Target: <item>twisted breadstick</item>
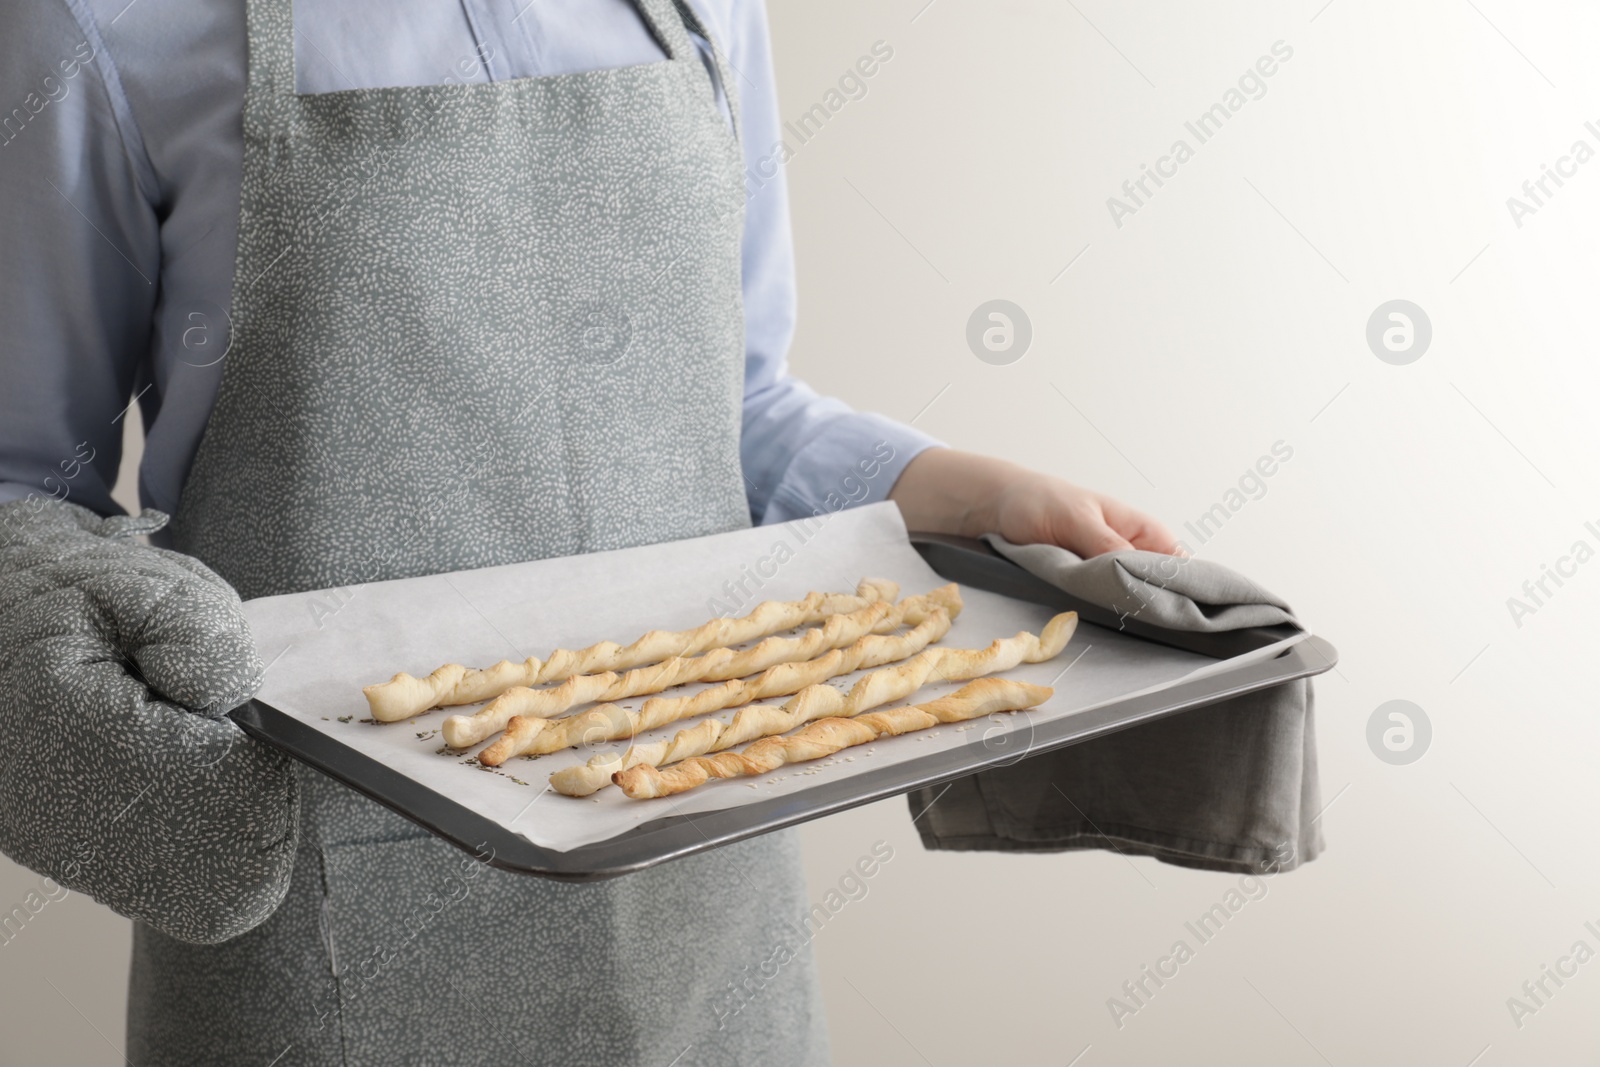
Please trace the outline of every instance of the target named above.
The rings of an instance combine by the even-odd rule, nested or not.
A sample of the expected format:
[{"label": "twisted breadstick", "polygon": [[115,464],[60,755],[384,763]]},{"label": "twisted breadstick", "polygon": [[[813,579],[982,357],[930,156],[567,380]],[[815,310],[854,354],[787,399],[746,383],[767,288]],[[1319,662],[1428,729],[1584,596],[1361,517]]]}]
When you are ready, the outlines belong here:
[{"label": "twisted breadstick", "polygon": [[717,618],[685,632],[650,631],[625,648],[607,640],[581,650],[555,650],[545,662],[533,656],[521,663],[504,661],[484,670],[448,663],[420,679],[403,672],[386,682],[363,687],[374,719],[385,722],[403,720],[435,707],[474,703],[497,696],[513,686],[528,686],[564,680],[576,675],[629,668],[764,637],[835,615],[854,612],[877,600],[893,602],[899,593],[897,584],[882,579],[862,579],[855,595],[811,593],[799,602],[764,601],[742,619]]},{"label": "twisted breadstick", "polygon": [[1020,710],[1036,706],[1053,696],[1053,688],[996,678],[984,678],[942,698],[924,704],[871,712],[852,718],[824,718],[791,735],[763,738],[740,752],[725,752],[712,756],[695,756],[663,771],[646,764],[619,773],[616,781],[630,798],[644,799],[674,795],[696,787],[711,779],[762,775],[787,764],[817,759],[857,745],[945,723],[966,721],[996,712]]},{"label": "twisted breadstick", "polygon": [[867,634],[849,646],[808,661],[778,664],[752,678],[731,680],[689,696],[652,698],[636,713],[610,702],[583,713],[554,720],[513,716],[501,738],[478,754],[479,763],[493,767],[516,755],[549,753],[578,744],[623,739],[668,723],[735,706],[766,697],[793,694],[807,686],[866,667],[874,667],[907,658],[946,635],[951,625],[950,617],[943,608],[935,608],[917,627],[896,636]]},{"label": "twisted breadstick", "polygon": [[553,688],[512,687],[471,716],[453,715],[443,723],[442,735],[449,746],[464,749],[504,729],[514,716],[550,718],[588,701],[617,701],[638,695],[657,693],[680,684],[703,681],[720,681],[755,674],[776,664],[811,659],[828,650],[848,646],[871,632],[893,631],[904,623],[919,624],[935,610],[943,610],[954,619],[962,607],[958,588],[954,583],[895,604],[878,600],[851,614],[830,616],[824,625],[792,638],[771,637],[741,652],[722,647],[693,658],[677,657],[621,675],[612,672],[576,676]]},{"label": "twisted breadstick", "polygon": [[640,765],[662,766],[696,756],[723,751],[752,740],[783,734],[823,717],[852,717],[885,703],[905,698],[930,681],[961,681],[1008,670],[1023,662],[1040,663],[1060,655],[1075,630],[1077,615],[1071,612],[1052,617],[1038,636],[1025,632],[995,642],[981,650],[929,649],[896,666],[860,677],[847,695],[826,683],[809,687],[781,706],[755,705],[742,709],[729,724],[710,718],[677,733],[671,740],[631,746],[625,753],[600,753],[585,763],[560,770],[549,776],[553,789],[568,796],[589,796],[611,782],[614,775]]}]

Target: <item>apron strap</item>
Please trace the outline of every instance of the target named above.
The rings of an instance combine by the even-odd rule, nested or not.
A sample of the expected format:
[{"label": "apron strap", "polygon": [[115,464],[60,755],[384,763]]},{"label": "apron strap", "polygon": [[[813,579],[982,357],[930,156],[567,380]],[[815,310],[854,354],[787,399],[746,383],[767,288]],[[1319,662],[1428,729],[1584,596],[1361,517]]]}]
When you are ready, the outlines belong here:
[{"label": "apron strap", "polygon": [[675,8],[677,0],[632,0],[648,27],[661,45],[669,59],[681,62],[695,57],[696,50],[687,33],[688,17]]},{"label": "apron strap", "polygon": [[727,100],[735,137],[740,134],[738,98],[730,67],[720,46],[687,0],[636,0],[637,6],[671,59],[682,62],[702,63],[698,48],[689,38],[688,32],[693,31],[709,42],[712,52],[713,65]]},{"label": "apron strap", "polygon": [[716,38],[704,24],[687,0],[673,0],[687,25],[701,36],[710,44],[714,66],[728,103],[735,138],[741,134],[739,102],[739,94],[736,90],[735,81],[736,74],[727,60],[724,52]]},{"label": "apron strap", "polygon": [[276,94],[293,95],[295,91],[293,0],[246,0],[246,105],[248,109],[252,94],[264,101]]}]

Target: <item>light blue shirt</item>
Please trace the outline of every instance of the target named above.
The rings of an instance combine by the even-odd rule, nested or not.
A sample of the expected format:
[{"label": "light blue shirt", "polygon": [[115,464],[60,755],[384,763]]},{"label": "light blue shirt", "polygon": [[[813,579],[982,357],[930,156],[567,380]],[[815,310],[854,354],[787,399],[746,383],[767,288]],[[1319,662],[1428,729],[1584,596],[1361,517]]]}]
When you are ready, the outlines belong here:
[{"label": "light blue shirt", "polygon": [[[138,488],[144,506],[174,511],[214,400],[225,359],[238,225],[245,56],[244,0],[7,0],[0,10],[0,177],[0,292],[5,296],[0,352],[0,502],[32,494],[69,499],[104,514],[119,511],[111,498],[126,411],[137,402],[147,430]],[[653,62],[664,55],[629,0],[296,0],[296,82],[301,93],[551,75]],[[787,372],[787,354],[795,324],[795,271],[784,174],[748,171],[743,259],[747,361],[741,456],[753,520],[770,523],[883,499],[910,458],[936,441],[907,426],[820,396]],[[762,0],[695,0],[695,7],[740,79],[741,135],[747,162],[769,157],[782,138]]]}]

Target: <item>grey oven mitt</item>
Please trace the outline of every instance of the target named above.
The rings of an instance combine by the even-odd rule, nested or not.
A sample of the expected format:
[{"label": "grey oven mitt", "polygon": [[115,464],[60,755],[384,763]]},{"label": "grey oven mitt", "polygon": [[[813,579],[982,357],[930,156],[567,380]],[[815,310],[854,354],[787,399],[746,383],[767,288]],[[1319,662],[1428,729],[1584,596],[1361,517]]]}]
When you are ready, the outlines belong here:
[{"label": "grey oven mitt", "polygon": [[287,759],[246,738],[224,714],[253,695],[263,673],[238,597],[229,585],[196,559],[133,541],[166,523],[159,511],[104,519],[74,504],[34,497],[0,505],[0,849],[15,861],[178,939],[219,942],[247,931],[269,917],[288,889],[298,822],[296,779]]},{"label": "grey oven mitt", "polygon": [[[908,798],[926,848],[957,850],[1042,851],[1105,848],[1200,868],[1261,874],[1290,869],[1320,854],[1322,844],[1311,682],[1303,679],[1144,724],[935,787],[916,790]],[[985,538],[998,552],[1059,588],[1128,617],[1172,629],[1214,631],[1297,622],[1287,604],[1242,575],[1213,562],[1140,551],[1113,552],[1086,560],[1052,545],[1014,545],[992,533]]]}]

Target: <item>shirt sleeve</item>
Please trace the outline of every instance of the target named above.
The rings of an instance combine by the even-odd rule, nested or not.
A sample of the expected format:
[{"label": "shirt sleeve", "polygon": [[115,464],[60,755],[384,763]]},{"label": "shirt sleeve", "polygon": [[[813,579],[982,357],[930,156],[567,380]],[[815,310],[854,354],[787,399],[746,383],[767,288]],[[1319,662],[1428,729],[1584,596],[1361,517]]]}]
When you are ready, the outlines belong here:
[{"label": "shirt sleeve", "polygon": [[942,443],[916,429],[880,415],[855,411],[838,399],[822,397],[788,372],[787,357],[796,319],[796,276],[784,170],[776,151],[782,140],[764,0],[731,0],[724,37],[729,61],[739,82],[742,142],[746,168],[746,226],[743,248],[743,286],[747,352],[741,452],[753,522],[769,524],[883,500],[904,468],[917,453]]},{"label": "shirt sleeve", "polygon": [[144,371],[161,261],[153,175],[134,162],[144,156],[109,58],[82,4],[72,0],[0,5],[0,106],[11,107],[0,118],[0,199],[5,215],[5,255],[0,257],[0,291],[7,295],[7,320],[0,345],[0,502],[33,495],[71,500],[102,514],[121,512],[110,496],[119,465],[124,416]]}]

